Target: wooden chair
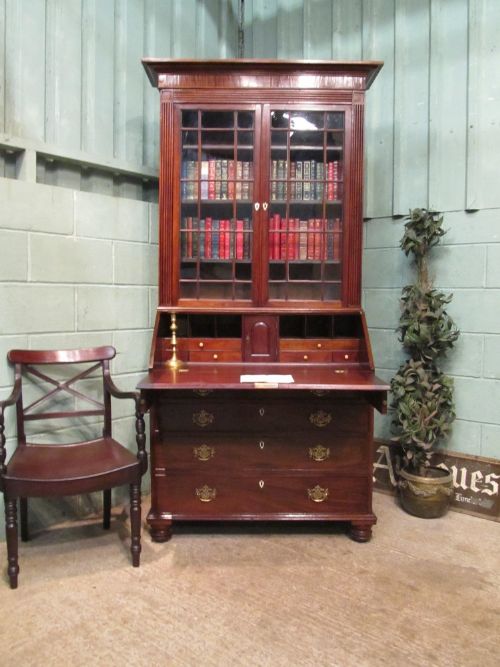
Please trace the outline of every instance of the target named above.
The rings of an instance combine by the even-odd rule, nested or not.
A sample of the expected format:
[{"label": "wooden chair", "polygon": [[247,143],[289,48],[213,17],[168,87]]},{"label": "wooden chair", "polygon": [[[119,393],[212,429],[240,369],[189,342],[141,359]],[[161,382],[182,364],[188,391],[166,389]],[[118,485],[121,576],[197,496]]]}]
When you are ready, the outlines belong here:
[{"label": "wooden chair", "polygon": [[[88,349],[52,351],[12,350],[7,355],[10,362],[15,364],[15,382],[11,395],[0,403],[0,490],[4,493],[9,577],[11,589],[17,587],[19,567],[18,561],[17,499],[20,499],[22,541],[28,540],[27,497],[69,496],[103,490],[103,528],[110,528],[111,488],[126,484],[130,485],[131,552],[133,566],[138,567],[140,562],[141,478],[147,469],[144,420],[139,394],[135,392],[121,392],[115,385],[110,377],[109,362],[117,353],[113,347],[106,346]],[[56,420],[71,417],[103,417],[102,437],[70,444],[35,444],[26,441],[25,423],[35,420]],[[135,404],[137,456],[112,438],[111,396],[133,400]],[[17,446],[7,465],[4,428],[4,408],[16,405],[17,419]],[[25,407],[23,400],[23,383],[28,377],[36,382],[36,391],[45,393]],[[61,380],[51,377],[56,372],[46,365],[58,365],[60,375],[60,365],[79,364],[78,369],[68,369],[73,375],[68,379]],[[74,384],[84,379],[94,387],[96,373],[98,377],[98,401],[80,386],[77,391]],[[69,396],[71,405],[60,404]]]}]

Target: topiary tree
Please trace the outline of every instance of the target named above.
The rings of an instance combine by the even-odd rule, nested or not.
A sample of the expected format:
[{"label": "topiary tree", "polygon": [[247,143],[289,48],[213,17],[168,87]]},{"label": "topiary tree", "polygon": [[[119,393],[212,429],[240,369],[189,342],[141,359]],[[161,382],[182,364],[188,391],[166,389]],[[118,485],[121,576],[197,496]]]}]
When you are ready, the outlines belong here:
[{"label": "topiary tree", "polygon": [[443,217],[440,213],[419,208],[411,210],[405,221],[405,232],[400,244],[406,256],[413,255],[416,267],[416,282],[403,288],[401,299],[402,309],[398,329],[400,340],[410,356],[399,368],[391,382],[393,419],[392,424],[395,434],[392,440],[400,444],[404,454],[403,465],[417,472],[427,464],[437,443],[448,436],[451,424],[455,418],[453,390],[453,380],[438,369],[438,360],[450,350],[458,338],[459,332],[453,320],[447,312],[446,307],[452,299],[452,295],[446,295],[433,287],[428,265],[429,250],[438,244],[445,232],[442,227]]}]

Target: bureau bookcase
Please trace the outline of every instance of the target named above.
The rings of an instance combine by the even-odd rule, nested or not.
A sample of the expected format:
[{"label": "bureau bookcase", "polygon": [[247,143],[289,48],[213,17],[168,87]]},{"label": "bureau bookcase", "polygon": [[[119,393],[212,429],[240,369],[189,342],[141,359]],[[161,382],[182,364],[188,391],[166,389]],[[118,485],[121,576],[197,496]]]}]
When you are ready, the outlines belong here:
[{"label": "bureau bookcase", "polygon": [[147,58],[142,61],[150,80],[160,91],[159,297],[151,351],[149,374],[138,385],[151,414],[152,507],[147,518],[154,541],[169,540],[174,521],[255,520],[326,520],[346,522],[353,539],[367,541],[376,518],[372,511],[372,464],[373,408],[385,413],[388,386],[376,377],[361,299],[363,117],[365,92],[382,66],[377,62],[278,61],[266,60],[165,60]]}]

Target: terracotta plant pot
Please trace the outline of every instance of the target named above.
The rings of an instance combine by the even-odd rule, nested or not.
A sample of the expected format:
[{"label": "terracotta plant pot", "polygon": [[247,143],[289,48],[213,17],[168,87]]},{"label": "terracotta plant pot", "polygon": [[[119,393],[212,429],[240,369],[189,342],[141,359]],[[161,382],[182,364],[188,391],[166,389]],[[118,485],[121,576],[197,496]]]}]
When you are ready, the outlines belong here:
[{"label": "terracotta plant pot", "polygon": [[400,470],[399,490],[401,503],[406,512],[421,518],[437,518],[442,516],[448,511],[453,495],[453,478],[451,473],[444,469],[436,467],[423,468],[422,474],[411,473],[404,469]]}]

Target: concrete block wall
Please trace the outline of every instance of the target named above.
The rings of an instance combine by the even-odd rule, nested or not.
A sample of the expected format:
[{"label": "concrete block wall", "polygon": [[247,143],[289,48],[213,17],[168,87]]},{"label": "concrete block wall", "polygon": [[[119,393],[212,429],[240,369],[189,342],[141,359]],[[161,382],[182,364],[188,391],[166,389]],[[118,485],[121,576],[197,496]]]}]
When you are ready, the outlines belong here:
[{"label": "concrete block wall", "polygon": [[[446,446],[446,450],[499,459],[500,434],[500,209],[483,209],[474,212],[458,211],[444,212],[444,227],[448,230],[440,245],[431,252],[431,267],[436,287],[454,296],[449,309],[461,332],[458,342],[440,367],[454,378],[457,417],[451,437]],[[389,381],[405,356],[395,331],[399,317],[399,297],[402,286],[412,282],[414,269],[398,245],[403,234],[404,218],[383,218],[366,221],[365,226],[363,296],[378,375]],[[377,435],[386,439],[390,437],[390,416],[376,418]]]},{"label": "concrete block wall", "polygon": [[[118,351],[111,367],[117,385],[126,390],[133,389],[147,368],[157,297],[157,204],[8,179],[0,177],[0,375],[0,397],[9,395],[14,373],[6,360],[7,350],[14,348],[70,348],[112,344]],[[130,449],[135,450],[135,433],[132,401],[114,401],[114,432]],[[14,410],[8,409],[6,431],[8,453],[13,450],[15,432]],[[41,441],[47,436],[41,432]]]}]

